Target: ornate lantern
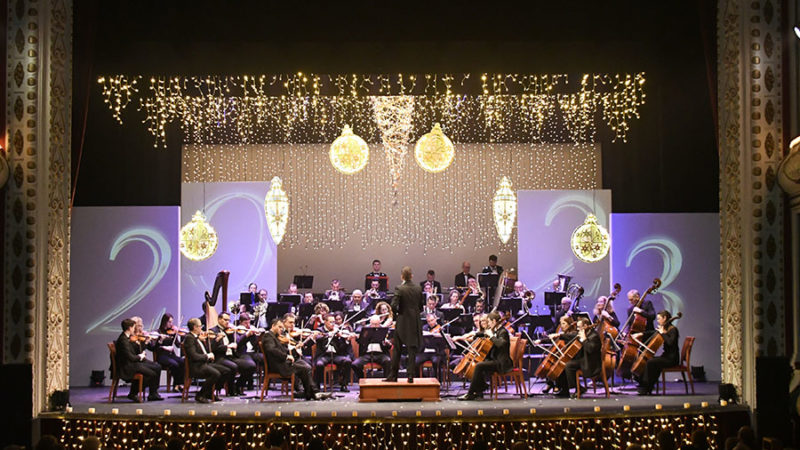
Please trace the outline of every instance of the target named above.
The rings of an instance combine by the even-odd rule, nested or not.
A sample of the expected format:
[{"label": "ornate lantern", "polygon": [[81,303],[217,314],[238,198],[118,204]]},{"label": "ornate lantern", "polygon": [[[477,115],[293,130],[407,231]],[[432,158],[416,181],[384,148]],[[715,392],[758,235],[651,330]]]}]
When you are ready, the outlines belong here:
[{"label": "ornate lantern", "polygon": [[510,238],[513,231],[513,226],[516,218],[517,206],[517,200],[510,180],[504,176],[501,180],[493,200],[494,221],[498,235],[501,241],[506,244]]},{"label": "ornate lantern", "polygon": [[268,228],[275,244],[278,245],[281,241],[285,233],[288,221],[289,211],[289,199],[282,187],[282,182],[280,178],[276,176],[271,181],[271,186],[266,196],[265,200],[264,207]]},{"label": "ornate lantern", "polygon": [[367,143],[360,137],[354,134],[350,126],[345,125],[340,136],[331,144],[329,155],[331,163],[338,171],[349,175],[361,171],[366,165],[369,158],[369,149]]}]

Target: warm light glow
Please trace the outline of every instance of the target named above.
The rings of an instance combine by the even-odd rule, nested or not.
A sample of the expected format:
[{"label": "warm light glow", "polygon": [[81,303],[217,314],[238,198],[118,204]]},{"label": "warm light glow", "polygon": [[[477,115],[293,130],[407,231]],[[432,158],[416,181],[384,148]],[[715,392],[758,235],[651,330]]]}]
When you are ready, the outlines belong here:
[{"label": "warm light glow", "polygon": [[508,243],[512,233],[517,211],[517,199],[512,187],[511,181],[505,176],[501,180],[493,200],[494,221],[497,232],[500,239],[504,244]]},{"label": "warm light glow", "polygon": [[184,256],[193,261],[200,261],[210,258],[215,252],[218,245],[218,237],[216,232],[212,226],[207,222],[203,213],[199,209],[193,216],[191,221],[184,226],[180,231],[179,249]]},{"label": "warm light glow", "polygon": [[384,148],[392,177],[392,185],[394,197],[393,203],[397,202],[396,196],[412,129],[412,116],[414,109],[414,96],[384,96],[382,97],[372,97],[375,120],[381,133]]},{"label": "warm light glow", "polygon": [[580,226],[576,228],[571,237],[571,247],[573,252],[577,258],[584,262],[591,263],[600,261],[607,255],[610,248],[610,237],[608,231],[603,227],[597,223],[597,218],[592,214],[588,214],[584,223]]},{"label": "warm light glow", "polygon": [[331,163],[338,171],[348,175],[356,173],[363,169],[367,164],[369,157],[369,149],[367,143],[360,137],[354,134],[350,126],[345,124],[341,134],[331,145],[329,154]]},{"label": "warm light glow", "polygon": [[449,167],[454,157],[454,147],[451,141],[443,132],[439,123],[436,123],[430,132],[422,136],[418,141],[415,147],[415,158],[417,162],[424,170],[434,173],[442,172]]},{"label": "warm light glow", "polygon": [[276,176],[271,181],[271,186],[266,196],[264,206],[268,228],[275,244],[278,245],[282,240],[287,228],[289,213],[289,201],[287,193],[282,189],[282,182],[280,178]]},{"label": "warm light glow", "polygon": [[800,39],[800,27],[798,26],[794,26],[793,29],[795,34],[798,39]]}]

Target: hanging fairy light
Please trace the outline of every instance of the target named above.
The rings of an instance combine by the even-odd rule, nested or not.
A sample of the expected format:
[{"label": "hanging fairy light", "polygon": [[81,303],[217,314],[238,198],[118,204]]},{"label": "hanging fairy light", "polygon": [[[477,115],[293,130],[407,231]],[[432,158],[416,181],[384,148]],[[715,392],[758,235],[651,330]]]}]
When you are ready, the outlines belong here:
[{"label": "hanging fairy light", "polygon": [[610,248],[610,237],[608,231],[602,226],[598,224],[596,215],[590,213],[587,216],[584,223],[575,229],[571,237],[571,247],[573,252],[577,258],[584,262],[591,263],[600,261],[607,255]]},{"label": "hanging fairy light", "polygon": [[403,95],[401,96],[377,96],[372,98],[374,117],[380,131],[392,178],[392,186],[394,197],[392,204],[396,204],[399,183],[412,129],[412,120],[415,101],[413,96]]},{"label": "hanging fairy light", "polygon": [[341,135],[331,144],[329,155],[331,163],[335,169],[342,173],[350,175],[358,172],[366,166],[369,158],[369,149],[367,143],[360,137],[354,134],[350,125],[344,125]]},{"label": "hanging fairy light", "polygon": [[206,260],[214,254],[218,245],[218,238],[217,233],[213,227],[208,223],[202,211],[197,210],[194,214],[190,222],[181,228],[179,235],[179,250],[185,257],[193,261],[199,261]]},{"label": "hanging fairy light", "polygon": [[441,172],[448,168],[452,162],[454,157],[454,147],[451,141],[443,132],[439,123],[435,123],[431,131],[420,138],[415,147],[415,158],[420,167],[429,172],[436,173]]},{"label": "hanging fairy light", "polygon": [[279,245],[285,233],[288,222],[289,210],[289,201],[287,193],[282,189],[282,180],[276,176],[271,181],[271,186],[265,198],[264,207],[268,228],[275,244]]},{"label": "hanging fairy light", "polygon": [[516,218],[517,206],[517,200],[510,181],[508,177],[503,176],[495,193],[493,201],[494,221],[499,238],[505,245],[509,240],[513,231],[513,226]]}]

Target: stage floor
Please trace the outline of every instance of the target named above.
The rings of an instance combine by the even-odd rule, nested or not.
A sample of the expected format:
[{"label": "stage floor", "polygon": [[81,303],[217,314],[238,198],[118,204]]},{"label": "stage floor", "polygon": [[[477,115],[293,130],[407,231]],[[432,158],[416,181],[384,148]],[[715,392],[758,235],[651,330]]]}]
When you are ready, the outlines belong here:
[{"label": "stage floor", "polygon": [[601,384],[594,394],[590,385],[589,392],[581,399],[565,399],[541,393],[544,383],[533,383],[528,400],[516,395],[514,385],[510,385],[507,393],[501,389],[499,399],[495,401],[487,396],[483,400],[460,401],[455,398],[466,392],[460,381],[452,384],[449,390],[442,386],[440,402],[392,402],[362,403],[358,401],[358,386],[353,384],[349,393],[334,391],[332,399],[317,401],[306,401],[299,398],[292,402],[277,389],[270,390],[264,402],[258,401],[258,391],[247,391],[248,397],[223,397],[222,401],[211,404],[200,404],[193,401],[194,385],[188,401],[182,404],[179,393],[161,393],[165,400],[156,402],[134,403],[127,400],[128,386],[120,386],[116,403],[107,402],[108,388],[70,388],[70,398],[72,410],[66,413],[47,413],[42,416],[70,418],[91,416],[109,418],[114,415],[129,419],[137,417],[152,419],[169,415],[171,420],[196,420],[200,418],[230,421],[302,420],[317,421],[392,419],[492,418],[537,417],[644,415],[648,413],[688,413],[728,411],[747,407],[733,405],[721,406],[718,401],[718,383],[695,382],[695,395],[686,395],[683,382],[667,382],[667,395],[638,396],[634,384],[613,386],[611,396],[606,400]]}]

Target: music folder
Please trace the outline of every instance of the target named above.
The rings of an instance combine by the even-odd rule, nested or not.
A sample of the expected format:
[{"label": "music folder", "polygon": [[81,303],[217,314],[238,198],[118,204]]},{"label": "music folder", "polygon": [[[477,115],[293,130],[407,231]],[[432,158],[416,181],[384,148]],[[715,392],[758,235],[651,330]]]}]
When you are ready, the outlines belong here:
[{"label": "music folder", "polygon": [[464,308],[468,311],[473,311],[475,307],[475,305],[477,301],[480,297],[480,295],[468,295],[464,301],[463,304]]},{"label": "music folder", "polygon": [[252,301],[258,301],[258,297],[257,294],[253,295],[249,292],[241,292],[240,295],[239,300],[240,304],[247,305],[247,306],[251,305]]},{"label": "music folder", "polygon": [[305,318],[309,317],[313,315],[314,307],[316,305],[305,303],[307,304],[303,304],[299,305],[298,314],[299,317]]},{"label": "music folder", "polygon": [[423,336],[423,353],[430,353],[429,349],[433,350],[433,352],[443,349],[446,343],[445,338],[440,334],[428,334]]},{"label": "music folder", "polygon": [[490,274],[481,273],[477,274],[479,281],[479,285],[484,286],[497,287],[499,283],[499,279],[500,275],[498,274]]},{"label": "music folder", "polygon": [[301,300],[301,295],[299,294],[295,294],[281,293],[283,294],[279,294],[279,302],[287,303],[291,303],[295,306],[299,305]]},{"label": "music folder", "polygon": [[358,321],[365,319],[367,314],[367,310],[365,308],[364,310],[354,311],[347,311],[344,320],[351,325],[355,326]]},{"label": "music folder", "polygon": [[503,311],[509,311],[515,314],[522,309],[522,298],[501,298],[498,305],[498,310]]},{"label": "music folder", "polygon": [[438,311],[442,312],[442,318],[443,324],[449,322],[459,316],[463,312],[460,308],[448,309],[443,309],[439,308]]},{"label": "music folder", "polygon": [[383,342],[386,338],[390,329],[386,327],[363,327],[360,332],[359,338],[359,342],[367,342],[378,343]]},{"label": "music folder", "polygon": [[296,285],[298,289],[312,289],[313,285],[313,276],[305,275],[294,275],[293,279],[293,283]]},{"label": "music folder", "polygon": [[275,318],[279,318],[290,311],[292,304],[286,303],[275,302],[273,303],[268,303],[266,315],[267,323],[271,322],[271,320]]},{"label": "music folder", "polygon": [[326,300],[321,303],[327,304],[331,312],[342,311],[344,310],[344,303],[340,300]]}]

